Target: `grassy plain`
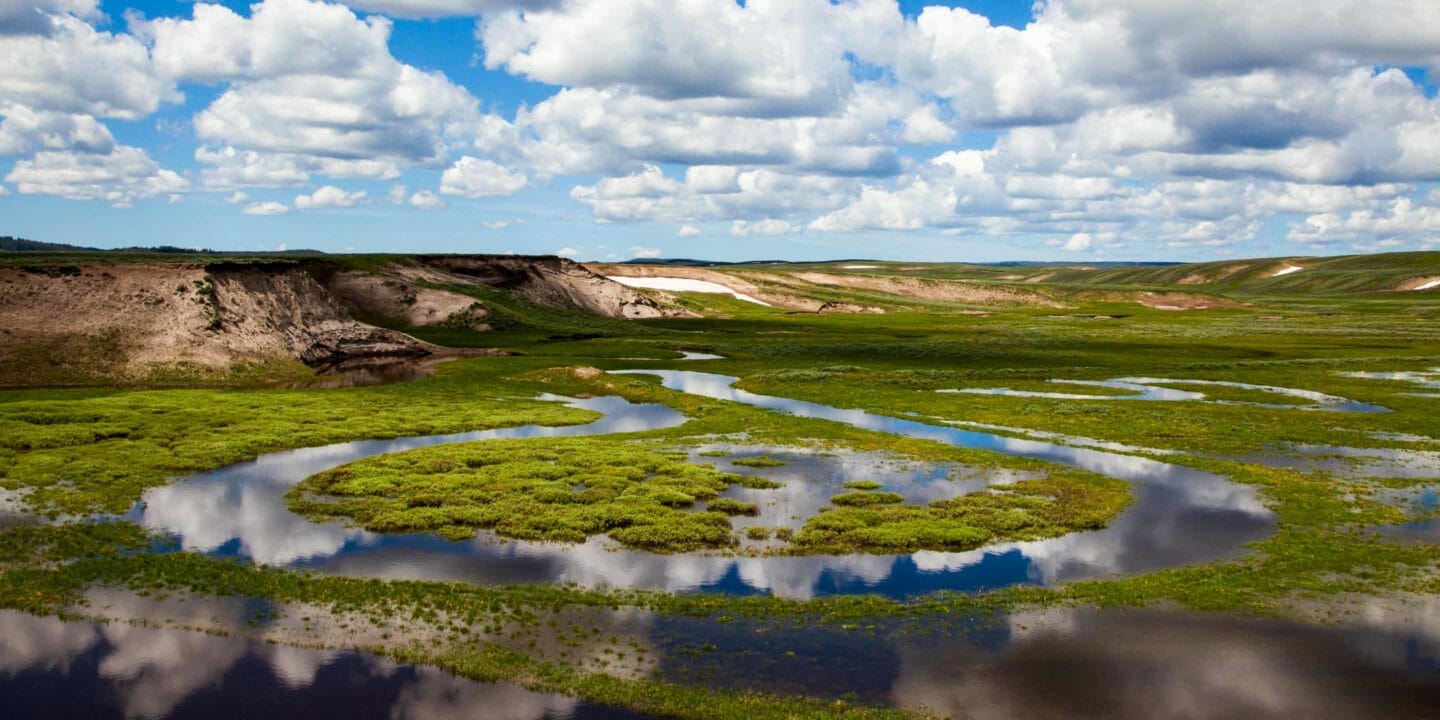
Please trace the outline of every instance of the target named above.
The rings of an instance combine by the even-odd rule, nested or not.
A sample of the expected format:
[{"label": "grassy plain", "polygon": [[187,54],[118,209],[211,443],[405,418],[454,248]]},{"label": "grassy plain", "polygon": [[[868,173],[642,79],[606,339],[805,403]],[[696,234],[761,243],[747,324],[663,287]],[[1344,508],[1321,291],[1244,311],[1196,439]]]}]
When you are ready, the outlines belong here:
[{"label": "grassy plain", "polygon": [[[1275,279],[1273,291],[1234,292],[1235,308],[1171,312],[1066,294],[1105,286],[1077,281],[1049,290],[1072,301],[1065,309],[939,307],[889,299],[886,315],[796,314],[708,296],[683,298],[712,317],[627,323],[545,308],[477,289],[498,320],[496,332],[415,331],[433,342],[505,348],[517,356],[454,361],[426,380],[386,387],[327,390],[252,388],[23,390],[0,393],[0,481],[42,513],[117,513],[171,478],[278,450],[343,441],[518,425],[586,423],[593,414],[531,399],[540,392],[610,394],[670,405],[690,417],[685,426],[613,440],[517,441],[438,447],[363,461],[309,480],[304,491],[332,499],[303,510],[348,518],[375,531],[432,529],[457,538],[484,526],[515,537],[576,541],[604,531],[626,545],[670,550],[725,547],[734,539],[727,508],[691,512],[737,479],[701,464],[684,462],[671,450],[718,436],[769,445],[810,445],[890,452],[903,457],[1036,474],[1005,493],[974,495],[930,505],[906,504],[860,478],[785,544],[797,552],[877,552],[973,546],[996,539],[1042,537],[1105,523],[1129,501],[1123,485],[1099,476],[998,454],[891,436],[668,391],[646,376],[593,376],[570,368],[672,367],[724,373],[750,391],[890,414],[1057,433],[1167,452],[1164,460],[1213,472],[1256,488],[1277,519],[1277,531],[1232,558],[1138,575],[974,594],[938,593],[900,600],[867,595],[796,600],[527,585],[497,586],[334,577],[160,550],[164,541],[127,522],[76,521],[54,527],[21,523],[0,529],[0,605],[38,613],[103,614],[83,601],[98,586],[150,596],[257,598],[302,612],[348,619],[346,632],[296,641],[357,645],[460,672],[686,718],[896,716],[898,711],[799,697],[719,690],[585,668],[527,644],[554,624],[564,627],[578,609],[728,621],[740,617],[777,628],[820,625],[873,633],[918,632],[988,613],[1044,605],[1170,605],[1200,610],[1344,621],[1352,600],[1440,593],[1440,546],[1382,535],[1376,528],[1434,512],[1395,501],[1393,492],[1437,481],[1272,466],[1262,461],[1302,445],[1440,451],[1439,399],[1417,397],[1406,383],[1343,377],[1345,371],[1423,370],[1440,365],[1440,297],[1423,293],[1336,294],[1352,282],[1343,265],[1327,275],[1325,293],[1287,290],[1305,273]],[[935,392],[941,389],[1003,386],[1066,391],[1048,379],[1100,380],[1134,375],[1242,382],[1312,390],[1384,406],[1386,413],[1344,413],[1193,402],[1046,399]],[[1178,386],[1230,400],[1302,401],[1201,386]],[[359,632],[400,617],[411,623],[385,640]],[[728,359],[679,363],[679,350],[716,351]],[[837,298],[874,302],[872,294],[832,290]],[[641,512],[662,522],[624,523]]]}]

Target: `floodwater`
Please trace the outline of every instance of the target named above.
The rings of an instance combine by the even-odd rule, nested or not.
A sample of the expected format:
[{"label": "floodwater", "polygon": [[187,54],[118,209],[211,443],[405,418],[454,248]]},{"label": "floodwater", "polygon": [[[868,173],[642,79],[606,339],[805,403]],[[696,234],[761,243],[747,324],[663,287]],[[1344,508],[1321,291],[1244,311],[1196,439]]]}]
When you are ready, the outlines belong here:
[{"label": "floodwater", "polygon": [[[1349,626],[1334,627],[1161,610],[1054,609],[966,619],[928,632],[858,632],[827,624],[789,628],[741,618],[725,624],[702,618],[646,615],[625,626],[624,637],[647,650],[647,672],[659,680],[717,688],[799,694],[983,720],[1138,717],[1200,720],[1239,718],[1426,718],[1440,705],[1440,649],[1435,602],[1424,601],[1417,617],[1395,618],[1384,607],[1361,607]],[[6,718],[312,718],[436,720],[476,716],[496,720],[596,720],[645,716],[506,684],[468,681],[429,667],[404,665],[359,652],[296,648],[250,639],[122,623],[89,624],[0,611],[0,693]]]},{"label": "floodwater", "polygon": [[[148,491],[131,517],[151,529],[171,534],[187,549],[266,563],[356,576],[462,580],[479,583],[566,582],[580,585],[738,594],[762,593],[798,598],[863,592],[905,597],[937,590],[975,591],[1023,583],[1049,584],[1065,580],[1142,572],[1225,557],[1273,531],[1273,518],[1253,489],[1205,472],[1142,457],[1030,439],[1020,439],[734,390],[735,378],[702,372],[644,370],[632,372],[656,375],[671,389],[891,433],[1067,464],[1133,482],[1134,504],[1106,528],[1040,541],[998,544],[967,552],[918,552],[913,554],[782,557],[732,557],[701,553],[662,555],[622,549],[602,537],[577,545],[510,541],[483,533],[470,541],[452,542],[430,535],[379,535],[336,522],[313,523],[286,510],[283,495],[304,477],[365,457],[443,443],[501,438],[594,435],[672,427],[685,418],[666,406],[629,403],[622,398],[550,399],[607,413],[601,421],[573,427],[526,427],[439,436],[348,443],[272,454]],[[735,468],[730,459],[698,457],[692,459],[777,479],[784,487],[775,490],[730,492],[761,504],[764,521],[798,527],[848,480],[872,480],[917,502],[1016,480],[1008,473],[977,474],[965,468],[898,464],[881,456],[860,453],[804,454],[771,447],[753,450],[788,462],[779,468]]]},{"label": "floodwater", "polygon": [[[1348,627],[1332,627],[1162,610],[1101,610],[1064,608],[1000,616],[962,632],[871,634],[827,627],[775,632],[744,621],[706,624],[685,618],[664,618],[655,633],[666,652],[659,672],[674,681],[812,695],[930,710],[939,715],[999,720],[1013,718],[1320,718],[1433,717],[1440,701],[1440,640],[1433,632],[1434,618],[1389,622],[1379,608]],[[674,652],[704,644],[711,652]]]},{"label": "floodwater", "polygon": [[1369,477],[1407,479],[1440,479],[1440,451],[1393,448],[1361,448],[1323,445],[1291,444],[1273,451],[1244,457],[1242,461],[1276,467],[1296,469],[1309,472],[1316,471],[1330,472],[1351,477]]},{"label": "floodwater", "polygon": [[[1341,412],[1388,412],[1384,407],[1308,390],[1226,381],[1137,377],[1128,377],[1108,380],[1083,380],[1051,379],[1051,383],[1123,390],[1130,394],[1114,395],[1017,390],[1006,387],[946,389],[937,392],[1058,399],[1149,401],[1199,401],[1223,405],[1240,405],[1278,409],[1293,409]],[[1176,384],[1234,388],[1291,397],[1311,403],[1305,405],[1218,400],[1207,400],[1206,393],[1162,386]]]},{"label": "floodwater", "polygon": [[385,385],[416,380],[431,376],[440,364],[457,358],[431,355],[423,357],[386,357],[357,359],[318,368],[315,376],[291,385],[295,387],[316,388],[334,388]]},{"label": "floodwater", "polygon": [[75,718],[202,718],[206,720],[229,718],[333,718],[345,720],[413,720],[478,717],[494,720],[616,720],[646,717],[637,713],[598,706],[558,695],[535,693],[514,685],[473,682],[432,668],[404,665],[358,652],[305,649],[175,629],[141,627],[120,623],[96,625],[0,611],[0,715],[9,720]]},{"label": "floodwater", "polygon": [[[1384,380],[1413,384],[1427,390],[1440,390],[1440,366],[1426,371],[1361,372],[1361,371],[1337,373],[1343,377]],[[1440,393],[1422,392],[1413,392],[1405,394],[1422,397],[1440,397]]]}]

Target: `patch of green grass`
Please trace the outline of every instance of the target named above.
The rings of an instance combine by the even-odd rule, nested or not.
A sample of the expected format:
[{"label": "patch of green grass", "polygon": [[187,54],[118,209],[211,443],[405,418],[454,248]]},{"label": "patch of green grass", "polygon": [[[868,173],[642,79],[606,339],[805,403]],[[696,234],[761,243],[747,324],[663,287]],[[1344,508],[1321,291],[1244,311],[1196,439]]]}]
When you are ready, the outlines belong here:
[{"label": "patch of green grass", "polygon": [[174,477],[246,460],[267,452],[353,440],[435,434],[530,424],[561,425],[592,421],[597,414],[549,402],[513,399],[513,395],[534,395],[547,388],[519,379],[502,380],[504,369],[526,369],[525,361],[498,358],[448,364],[439,371],[445,380],[430,379],[390,386],[324,390],[320,389],[99,391],[95,390],[31,390],[0,392],[0,488],[29,490],[28,501],[41,511],[70,513],[125,512],[146,488],[162,485]]},{"label": "patch of green grass", "polygon": [[1122,481],[1078,473],[1055,473],[1043,480],[1024,481],[991,491],[979,491],[952,499],[935,501],[923,506],[901,504],[903,498],[894,492],[850,491],[830,498],[834,506],[809,519],[796,535],[792,553],[878,552],[911,552],[919,550],[969,550],[990,542],[1032,540],[1103,527],[1131,502],[1128,484]]},{"label": "patch of green grass", "polygon": [[758,514],[758,507],[755,503],[726,497],[721,497],[708,501],[706,505],[707,510],[718,512],[733,516],[738,515],[754,516]]},{"label": "patch of green grass", "polygon": [[733,460],[732,464],[738,466],[760,468],[768,468],[779,467],[787,465],[787,461],[769,457],[753,457],[751,458],[741,458]]},{"label": "patch of green grass", "polygon": [[[741,477],[613,437],[498,441],[441,446],[365,459],[305,479],[286,497],[292,509],[314,518],[345,517],[374,532],[422,532],[447,530],[453,538],[483,527],[508,538],[582,543],[589,536],[604,534],[628,546],[670,552],[727,546],[732,543],[727,515],[756,513],[754,504],[717,496]],[[698,500],[706,502],[707,512],[692,511]]]}]

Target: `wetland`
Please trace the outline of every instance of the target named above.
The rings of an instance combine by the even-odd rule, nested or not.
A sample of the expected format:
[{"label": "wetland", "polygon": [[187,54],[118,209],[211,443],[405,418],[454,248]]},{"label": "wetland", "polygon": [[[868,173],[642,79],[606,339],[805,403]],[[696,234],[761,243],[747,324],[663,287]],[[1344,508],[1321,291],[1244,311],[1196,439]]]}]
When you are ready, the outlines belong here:
[{"label": "wetland", "polygon": [[[1440,425],[1430,387],[1440,346],[1440,301],[1410,296],[1242,294],[1235,303],[1192,312],[1145,308],[1042,284],[1048,302],[986,307],[886,295],[866,288],[825,290],[816,299],[886,312],[807,312],[710,293],[679,293],[684,312],[615,319],[454,283],[428,286],[486,302],[488,326],[396,326],[421,342],[469,350],[416,359],[376,359],[311,369],[276,362],[221,376],[187,371],[0,390],[0,690],[19,718],[63,714],[103,717],[308,716],[320,697],[339,698],[324,711],[343,717],[446,717],[484,707],[518,718],[1065,717],[1425,717],[1438,699]],[[780,297],[763,270],[745,270],[760,298]]]}]

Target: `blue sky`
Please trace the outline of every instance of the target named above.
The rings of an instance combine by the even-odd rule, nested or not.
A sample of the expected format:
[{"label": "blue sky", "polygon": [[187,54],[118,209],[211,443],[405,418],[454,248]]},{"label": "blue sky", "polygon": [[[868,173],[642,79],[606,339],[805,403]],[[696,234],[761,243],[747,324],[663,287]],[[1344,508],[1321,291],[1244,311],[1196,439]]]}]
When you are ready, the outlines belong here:
[{"label": "blue sky", "polygon": [[1316,0],[1314,28],[1282,27],[1276,4],[1055,0],[1047,4],[990,0],[968,2],[649,0],[357,0],[346,5],[309,0],[222,3],[229,11],[168,0],[38,0],[34,15],[0,16],[0,55],[63,57],[0,72],[0,234],[104,247],[165,244],[235,250],[561,253],[583,259],[650,257],[957,260],[1191,259],[1440,248],[1440,126],[1434,67],[1440,45],[1435,3]]}]

